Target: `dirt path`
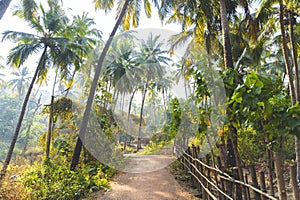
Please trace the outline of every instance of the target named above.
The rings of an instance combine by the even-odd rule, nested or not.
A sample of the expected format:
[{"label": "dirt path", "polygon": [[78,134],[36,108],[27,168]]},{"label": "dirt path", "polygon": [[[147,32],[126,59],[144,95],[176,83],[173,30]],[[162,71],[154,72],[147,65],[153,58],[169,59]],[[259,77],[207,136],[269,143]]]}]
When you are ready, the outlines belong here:
[{"label": "dirt path", "polygon": [[129,159],[125,169],[126,173],[120,173],[111,184],[111,191],[107,192],[103,195],[99,196],[98,200],[197,200],[192,194],[188,192],[183,189],[169,172],[169,171],[165,166],[169,163],[174,159],[169,156],[161,156],[163,155],[156,156],[152,155],[148,156],[142,155],[144,156],[133,156]]}]

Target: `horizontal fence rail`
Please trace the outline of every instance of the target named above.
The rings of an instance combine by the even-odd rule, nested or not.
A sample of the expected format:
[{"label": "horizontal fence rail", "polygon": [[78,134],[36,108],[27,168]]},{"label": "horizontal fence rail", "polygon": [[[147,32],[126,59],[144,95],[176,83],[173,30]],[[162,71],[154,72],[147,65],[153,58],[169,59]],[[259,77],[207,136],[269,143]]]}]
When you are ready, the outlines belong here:
[{"label": "horizontal fence rail", "polygon": [[[197,157],[197,150],[193,147],[183,148],[179,145],[175,145],[175,152],[178,156],[180,161],[184,169],[191,175],[191,179],[195,186],[199,189],[203,199],[212,199],[216,200],[220,199],[223,200],[227,199],[230,200],[241,199],[245,200],[256,199],[261,199],[265,200],[268,199],[273,200],[277,200],[279,199],[269,194],[264,190],[262,190],[255,186],[243,181],[235,179],[234,177],[223,171],[216,166],[212,166],[206,163]],[[249,192],[246,192],[241,195],[241,189]],[[256,197],[251,198],[251,194]],[[235,190],[235,193],[232,191]],[[240,193],[240,196],[237,194]]]}]

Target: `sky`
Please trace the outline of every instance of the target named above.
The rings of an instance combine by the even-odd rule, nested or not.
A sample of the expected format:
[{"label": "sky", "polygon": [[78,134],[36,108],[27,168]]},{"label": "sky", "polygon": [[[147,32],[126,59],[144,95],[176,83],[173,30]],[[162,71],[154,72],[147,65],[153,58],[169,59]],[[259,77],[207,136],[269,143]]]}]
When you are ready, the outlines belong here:
[{"label": "sky", "polygon": [[[103,38],[107,39],[109,34],[111,31],[115,22],[115,13],[112,11],[106,15],[103,10],[99,10],[95,11],[93,1],[91,0],[64,0],[63,2],[64,8],[69,8],[71,9],[66,9],[68,14],[80,14],[85,11],[89,13],[89,17],[94,18],[96,24],[96,28],[103,32]],[[30,28],[21,20],[18,17],[12,16],[12,10],[15,5],[20,1],[18,0],[13,0],[10,5],[5,14],[0,22],[0,32],[2,33],[6,30],[10,30],[26,32],[31,32]],[[180,30],[179,26],[174,24],[170,25],[162,26],[162,25],[156,12],[155,8],[152,9],[153,13],[151,19],[148,19],[142,10],[141,14],[140,25],[138,28],[162,28],[171,30],[176,31]],[[8,41],[0,42],[0,54],[2,57],[6,57],[7,53],[10,48],[15,45]],[[41,0],[45,2],[42,4],[46,4],[46,0]]]},{"label": "sky", "polygon": [[[63,4],[64,8],[68,14],[73,15],[80,14],[84,12],[88,12],[88,16],[94,19],[95,23],[96,23],[95,28],[101,30],[103,34],[102,36],[105,41],[107,39],[115,23],[115,11],[110,11],[112,12],[105,14],[104,10],[98,10],[96,11],[92,0],[63,0]],[[2,34],[4,31],[9,30],[27,32],[32,32],[32,31],[25,22],[21,20],[17,17],[12,15],[12,11],[14,7],[21,1],[19,0],[12,0],[10,6],[7,10],[5,14],[0,22],[0,33]],[[179,32],[181,28],[179,25],[174,24],[164,25],[160,22],[156,9],[152,7],[152,14],[151,18],[147,18],[145,14],[142,9],[138,30],[145,29],[151,29],[160,28],[173,31]],[[6,58],[10,49],[16,45],[8,40],[4,41],[0,41],[0,54],[5,60],[0,60],[0,64],[6,64]],[[37,59],[34,55],[23,65],[28,67],[33,70],[36,67],[30,67],[30,65],[36,65]],[[12,70],[8,65],[5,74],[5,80],[11,79],[10,75]],[[47,0],[41,0],[42,4],[45,5],[47,4]],[[0,38],[2,38],[1,34]]]},{"label": "sky", "polygon": [[[103,34],[102,36],[105,41],[107,39],[115,23],[115,11],[105,14],[105,12],[101,10],[95,11],[93,0],[63,0],[63,6],[67,14],[74,15],[80,14],[84,12],[88,12],[88,16],[94,19],[95,23],[96,23],[95,28],[101,30]],[[155,29],[162,29],[166,31],[166,32],[170,30],[177,34],[181,30],[180,26],[175,24],[163,25],[160,21],[156,9],[152,7],[152,14],[151,18],[147,18],[143,10],[141,11],[141,15],[138,30],[146,32]],[[0,22],[0,33],[2,34],[4,31],[9,30],[27,32],[32,32],[32,31],[25,22],[21,20],[17,17],[12,15],[12,11],[14,7],[18,4],[20,0],[12,0],[10,6],[7,10],[5,14]],[[8,40],[4,41],[0,41],[0,54],[5,60],[0,60],[0,64],[6,64],[6,58],[10,49],[16,45]],[[36,66],[38,56],[31,56],[28,60],[23,66],[27,66],[33,72]],[[4,79],[8,80],[12,78],[11,75],[12,70],[8,65],[7,69],[4,73],[6,75]],[[50,86],[52,85],[50,80],[45,88],[50,91]],[[45,0],[41,0],[42,4],[46,6],[48,2]],[[162,33],[162,38],[169,34],[167,34]],[[0,38],[2,38],[1,34]]]}]

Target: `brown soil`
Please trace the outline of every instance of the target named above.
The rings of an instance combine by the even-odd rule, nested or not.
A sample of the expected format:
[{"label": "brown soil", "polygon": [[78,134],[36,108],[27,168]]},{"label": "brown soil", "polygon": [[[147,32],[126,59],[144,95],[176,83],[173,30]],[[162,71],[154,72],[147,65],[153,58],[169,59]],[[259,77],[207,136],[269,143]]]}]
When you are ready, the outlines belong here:
[{"label": "brown soil", "polygon": [[[183,187],[175,180],[174,176],[170,174],[170,169],[163,163],[170,163],[170,159],[174,159],[169,156],[155,156],[134,156],[129,159],[127,165],[127,172],[119,173],[111,183],[111,190],[103,194],[99,194],[97,199],[102,200],[197,200],[197,198],[189,191]],[[149,169],[154,169],[154,171]]]}]

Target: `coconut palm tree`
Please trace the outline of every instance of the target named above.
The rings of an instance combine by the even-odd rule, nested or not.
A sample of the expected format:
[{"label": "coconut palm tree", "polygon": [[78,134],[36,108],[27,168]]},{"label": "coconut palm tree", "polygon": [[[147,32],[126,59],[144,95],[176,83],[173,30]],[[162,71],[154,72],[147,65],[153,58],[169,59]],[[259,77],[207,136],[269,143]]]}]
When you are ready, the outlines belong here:
[{"label": "coconut palm tree", "polygon": [[[72,47],[74,44],[75,49],[71,47],[68,51],[74,51],[75,55],[67,53],[66,51],[65,56],[67,57],[62,57],[54,61],[53,65],[56,70],[52,91],[50,106],[49,120],[46,147],[46,159],[49,159],[50,151],[51,135],[53,127],[53,111],[55,90],[57,79],[58,74],[60,74],[60,80],[66,83],[67,87],[67,95],[69,88],[73,85],[75,73],[77,72],[87,59],[93,49],[97,43],[96,39],[101,37],[101,32],[98,30],[92,27],[95,23],[94,23],[93,19],[89,18],[87,13],[84,12],[82,15],[77,15],[73,17],[73,20],[69,28],[62,31],[60,35],[65,38],[67,38],[72,41]],[[75,70],[71,70],[67,65],[74,63]],[[58,66],[64,63],[65,66],[61,67],[55,67],[57,64]],[[67,56],[72,55],[69,57]]]},{"label": "coconut palm tree", "polygon": [[20,98],[22,98],[22,97],[26,91],[28,87],[30,79],[31,79],[30,74],[28,67],[23,67],[22,69],[18,69],[17,71],[12,72],[12,74],[14,77],[14,78],[8,81],[8,85],[12,87],[12,90],[14,90],[16,89]]},{"label": "coconut palm tree", "polygon": [[[149,0],[139,0],[137,1],[130,1],[128,5],[125,7],[128,7],[125,12],[123,17],[122,18],[121,24],[124,30],[129,30],[132,25],[135,29],[139,24],[139,20],[141,12],[142,6],[143,5],[146,16],[149,17],[151,16],[151,4]],[[112,0],[106,1],[108,0],[102,1],[104,0],[94,0],[95,7],[98,9],[105,10],[105,12],[107,12],[114,8],[116,5],[117,7],[117,16],[120,16],[122,10],[125,4],[125,1],[120,0],[116,1]],[[155,2],[158,2],[154,0],[155,6],[156,5],[157,5]]]},{"label": "coconut palm tree", "polygon": [[75,41],[65,37],[61,37],[63,32],[64,34],[69,27],[68,21],[69,21],[64,12],[61,8],[58,1],[48,1],[48,9],[46,10],[43,5],[38,5],[33,1],[29,0],[25,0],[20,8],[15,10],[14,14],[22,19],[27,23],[35,30],[36,34],[11,31],[5,31],[4,33],[3,40],[9,39],[19,44],[10,51],[7,62],[18,68],[26,61],[28,57],[34,54],[40,53],[39,61],[26,94],[24,101],[22,105],[21,112],[13,136],[13,138],[2,169],[2,174],[5,175],[6,169],[10,162],[12,155],[21,127],[30,95],[34,85],[37,80],[40,84],[46,79],[46,75],[50,66],[52,65],[60,68],[63,73],[70,69],[70,65],[74,65],[76,69],[80,68],[77,66],[80,62],[73,63],[74,59],[80,56],[76,53],[85,48]]},{"label": "coconut palm tree", "polygon": [[151,33],[146,41],[142,40],[139,50],[136,55],[135,60],[144,71],[144,75],[141,80],[142,102],[140,112],[139,129],[137,147],[138,151],[141,147],[141,143],[143,114],[144,104],[148,88],[150,83],[156,80],[161,80],[166,73],[165,68],[164,70],[163,65],[168,65],[171,60],[170,58],[166,56],[168,52],[167,50],[162,50],[163,43],[159,41],[160,36],[153,36]]},{"label": "coconut palm tree", "polygon": [[[82,149],[82,141],[80,140],[84,139],[85,133],[87,126],[95,94],[98,84],[99,77],[101,72],[105,57],[108,51],[112,41],[121,23],[127,9],[128,4],[133,0],[125,0],[124,4],[117,20],[108,40],[107,41],[103,49],[99,59],[97,65],[92,83],[85,110],[79,132],[79,136],[77,140],[72,159],[71,167],[70,165],[71,170],[74,170],[77,165],[79,161],[80,154]],[[107,9],[111,9],[110,5],[109,7],[108,5]],[[106,2],[108,1],[104,1],[102,2]]]}]

